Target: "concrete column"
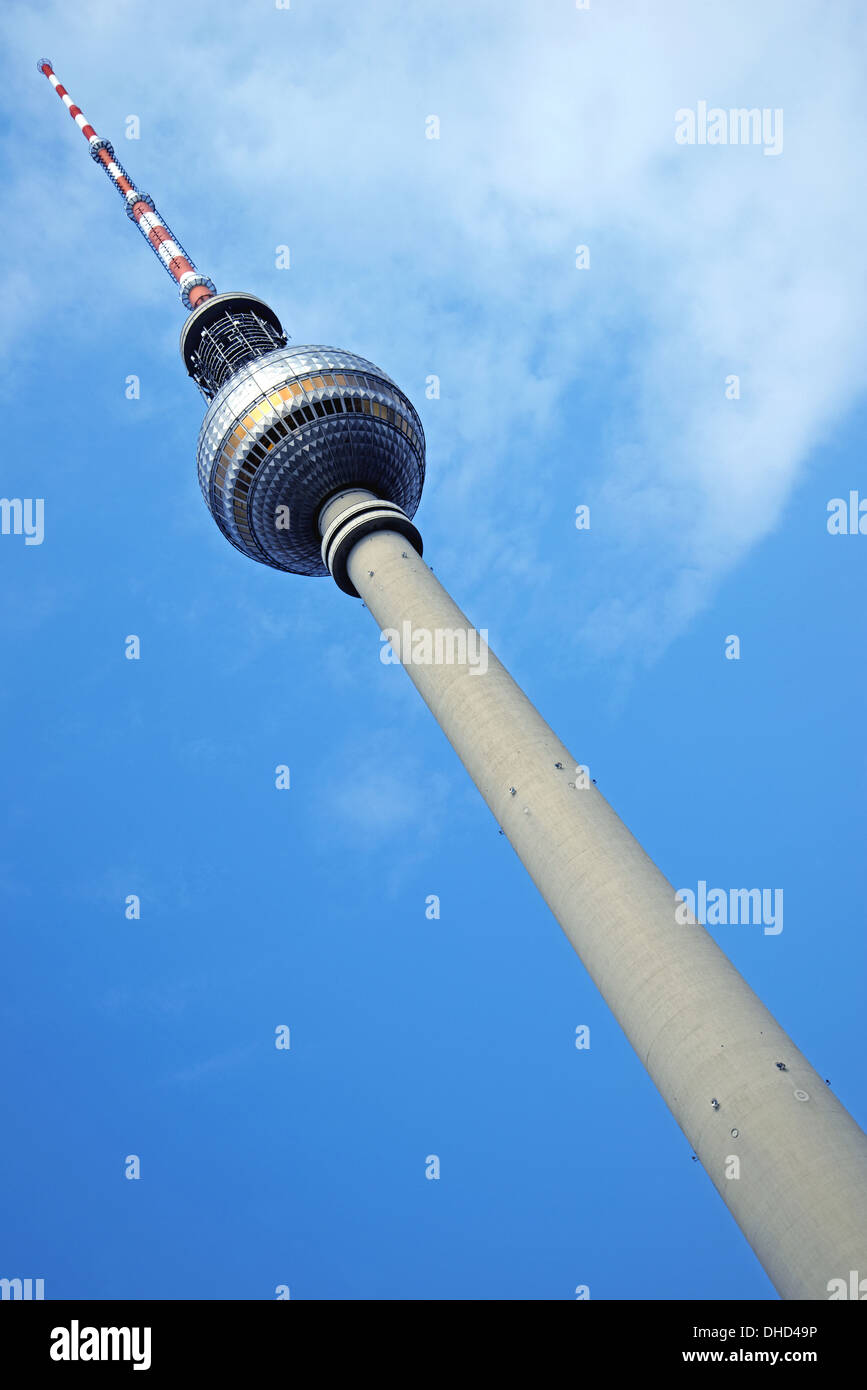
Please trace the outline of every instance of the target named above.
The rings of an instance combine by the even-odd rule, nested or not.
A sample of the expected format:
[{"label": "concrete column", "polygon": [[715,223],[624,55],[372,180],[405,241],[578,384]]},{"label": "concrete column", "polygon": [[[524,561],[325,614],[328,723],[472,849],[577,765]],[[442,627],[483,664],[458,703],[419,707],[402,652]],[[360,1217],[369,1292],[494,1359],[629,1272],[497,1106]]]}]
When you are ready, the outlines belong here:
[{"label": "concrete column", "polygon": [[[576,787],[576,759],[552,731],[477,633],[462,660],[409,664],[405,667],[590,974],[782,1298],[828,1299],[830,1279],[867,1278],[867,1137],[700,924],[677,922],[674,890],[594,786]],[[344,545],[347,575],[381,629],[428,631],[435,649],[436,632],[475,631],[404,535],[382,528]],[[323,513],[322,532],[369,495],[355,491],[335,500]],[[740,1176],[728,1178],[733,1158],[739,1160]]]}]

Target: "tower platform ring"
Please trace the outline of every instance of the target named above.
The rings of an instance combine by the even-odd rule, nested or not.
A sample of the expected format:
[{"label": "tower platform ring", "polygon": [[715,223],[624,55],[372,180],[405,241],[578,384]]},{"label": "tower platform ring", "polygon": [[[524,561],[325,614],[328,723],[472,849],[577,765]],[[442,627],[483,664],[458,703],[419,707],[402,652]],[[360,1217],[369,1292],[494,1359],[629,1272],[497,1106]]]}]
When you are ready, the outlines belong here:
[{"label": "tower platform ring", "polygon": [[423,555],[423,542],[420,534],[412,522],[396,503],[372,498],[349,506],[328,525],[322,535],[321,554],[324,562],[339,588],[352,597],[360,597],[347,571],[350,552],[360,539],[377,531],[390,530],[402,535],[419,555]]}]

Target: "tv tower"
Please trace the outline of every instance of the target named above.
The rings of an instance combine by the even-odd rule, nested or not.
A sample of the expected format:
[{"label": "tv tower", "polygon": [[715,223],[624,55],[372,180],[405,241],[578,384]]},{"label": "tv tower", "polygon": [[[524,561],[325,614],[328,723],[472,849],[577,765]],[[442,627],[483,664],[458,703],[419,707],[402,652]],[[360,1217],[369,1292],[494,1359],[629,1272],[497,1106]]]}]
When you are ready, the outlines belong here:
[{"label": "tv tower", "polygon": [[352,353],[324,346],[291,346],[273,309],[248,292],[217,294],[163,222],[150,197],[139,191],[43,59],[38,63],[122,197],[129,215],[177,284],[188,315],[180,337],[185,367],[208,403],[198,442],[198,477],[207,507],[226,539],[251,559],[294,574],[332,576],[343,593],[361,598],[381,630],[407,636],[399,657],[596,984],[780,1295],[790,1299],[829,1299],[833,1289],[867,1277],[867,1137],[699,922],[679,920],[674,890],[595,787],[581,785],[575,758],[540,716],[422,559],[422,540],[412,520],[420,500],[425,466],[423,427],[409,399],[381,369]]}]

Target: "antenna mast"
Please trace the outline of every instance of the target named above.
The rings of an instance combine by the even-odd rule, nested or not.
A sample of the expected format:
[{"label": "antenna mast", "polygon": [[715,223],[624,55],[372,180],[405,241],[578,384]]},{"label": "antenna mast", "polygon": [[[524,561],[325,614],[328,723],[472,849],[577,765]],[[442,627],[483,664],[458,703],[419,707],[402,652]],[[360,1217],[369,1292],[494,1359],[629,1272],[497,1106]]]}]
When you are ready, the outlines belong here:
[{"label": "antenna mast", "polygon": [[42,59],[37,62],[37,69],[47,78],[89,144],[91,157],[101,165],[125,202],[127,215],[135,224],[171,277],[179,287],[181,300],[189,311],[216,295],[216,287],[208,277],[201,275],[158,212],[151,197],[135,188],[134,184],[116,158],[111,143],[98,135],[57,77],[50,60]]}]

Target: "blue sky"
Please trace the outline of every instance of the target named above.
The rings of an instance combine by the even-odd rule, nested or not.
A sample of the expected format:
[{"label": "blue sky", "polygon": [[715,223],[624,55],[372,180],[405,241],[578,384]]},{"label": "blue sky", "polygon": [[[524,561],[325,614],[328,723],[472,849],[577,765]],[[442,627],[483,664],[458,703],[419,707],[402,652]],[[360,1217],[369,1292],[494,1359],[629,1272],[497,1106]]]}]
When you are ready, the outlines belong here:
[{"label": "blue sky", "polygon": [[[628,4],[504,3],[203,3],[139,4],[4,6],[3,497],[45,498],[44,543],[1,535],[5,802],[0,877],[4,908],[2,1276],[44,1277],[47,1297],[272,1298],[281,1284],[296,1298],[570,1298],[585,1283],[594,1298],[775,1298],[774,1291],[601,999],[402,670],[382,665],[372,619],[329,582],[289,577],[248,562],[221,538],[197,491],[194,447],[203,409],[176,350],[183,309],[34,62],[43,55],[218,289],[250,289],[275,306],[294,341],[342,345],[379,363],[414,400],[428,436],[428,482],[417,518],[433,568],[673,883],[784,888],[784,931],[720,926],[716,939],[863,1124],[864,537],[827,534],[827,501],[867,487],[864,468],[863,13],[861,6]],[[784,110],[784,148],[678,146],[673,115],[700,102]],[[126,895],[141,896],[141,921],[124,919]],[[141,637],[141,661],[124,659],[125,636]],[[291,791],[273,787],[278,763],[291,766]],[[574,1049],[576,1025],[591,1026],[591,1050]],[[126,1155],[141,1156],[141,1180],[124,1178]],[[591,506],[591,529],[574,529],[577,505]],[[441,920],[425,919],[426,895],[441,897]],[[424,1179],[429,1153],[441,1158],[440,1181]],[[741,660],[723,657],[731,633],[741,636]]]}]

